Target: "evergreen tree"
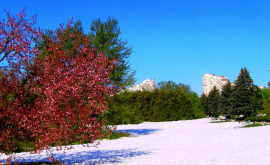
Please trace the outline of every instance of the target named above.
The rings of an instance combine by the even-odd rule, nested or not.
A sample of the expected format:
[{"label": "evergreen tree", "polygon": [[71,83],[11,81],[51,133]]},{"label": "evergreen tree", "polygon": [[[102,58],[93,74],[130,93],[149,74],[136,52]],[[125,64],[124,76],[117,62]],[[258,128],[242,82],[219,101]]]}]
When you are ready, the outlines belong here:
[{"label": "evergreen tree", "polygon": [[206,115],[210,115],[208,113],[208,105],[207,101],[208,97],[203,93],[200,98],[201,104],[203,110]]},{"label": "evergreen tree", "polygon": [[253,90],[252,104],[254,108],[255,110],[256,108],[256,112],[259,112],[263,110],[264,108],[263,106],[264,98],[261,91],[263,90],[258,87],[259,86],[254,85]]},{"label": "evergreen tree", "polygon": [[218,117],[220,114],[220,95],[218,90],[215,85],[214,88],[209,92],[208,99],[208,110],[209,116]]},{"label": "evergreen tree", "polygon": [[226,117],[226,118],[231,116],[231,111],[230,113],[231,107],[229,100],[233,91],[232,88],[232,86],[229,80],[228,83],[222,87],[222,90],[220,98],[220,108],[221,112],[223,112]]},{"label": "evergreen tree", "polygon": [[102,22],[99,18],[93,21],[90,27],[90,34],[89,32],[90,41],[94,48],[96,48],[98,53],[105,53],[105,54],[109,59],[110,60],[115,59],[116,61],[116,68],[112,71],[110,75],[110,79],[113,83],[113,84],[116,88],[120,87],[123,88],[126,86],[132,85],[136,81],[134,77],[135,73],[135,71],[131,69],[130,65],[127,60],[127,58],[131,55],[132,51],[132,47],[127,47],[128,42],[126,41],[122,41],[120,37],[119,36],[121,33],[120,29],[118,26],[118,22],[115,18],[108,17],[107,21],[106,22]]},{"label": "evergreen tree", "polygon": [[232,113],[232,114],[239,115],[241,114],[246,116],[247,117],[248,117],[255,114],[257,109],[256,110],[257,104],[254,96],[254,92],[256,91],[254,88],[253,80],[251,78],[249,73],[246,68],[242,68],[238,77],[236,81],[235,82],[235,86],[233,91],[232,96],[230,99],[230,103],[232,107],[231,109]]}]

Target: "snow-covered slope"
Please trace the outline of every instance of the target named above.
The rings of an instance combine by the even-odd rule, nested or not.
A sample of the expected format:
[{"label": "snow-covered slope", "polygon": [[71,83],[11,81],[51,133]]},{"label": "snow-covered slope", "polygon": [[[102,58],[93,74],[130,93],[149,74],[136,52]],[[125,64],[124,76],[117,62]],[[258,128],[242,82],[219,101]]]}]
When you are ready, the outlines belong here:
[{"label": "snow-covered slope", "polygon": [[[247,128],[238,128],[244,124],[236,122],[216,123],[210,123],[211,119],[201,119],[197,120],[182,121],[170,122],[146,122],[136,125],[119,125],[117,130],[126,131],[132,133],[134,137],[123,138],[115,140],[102,140],[98,148],[92,147],[84,147],[81,145],[76,145],[72,150],[57,152],[54,153],[55,158],[59,158],[67,164],[119,164],[154,165],[160,164],[161,165],[167,164],[182,165],[198,164],[203,165],[216,164],[270,164],[270,126]],[[20,153],[25,162],[46,161],[46,155],[44,151],[41,155],[32,155]],[[1,155],[0,160],[2,160],[7,156]]]}]

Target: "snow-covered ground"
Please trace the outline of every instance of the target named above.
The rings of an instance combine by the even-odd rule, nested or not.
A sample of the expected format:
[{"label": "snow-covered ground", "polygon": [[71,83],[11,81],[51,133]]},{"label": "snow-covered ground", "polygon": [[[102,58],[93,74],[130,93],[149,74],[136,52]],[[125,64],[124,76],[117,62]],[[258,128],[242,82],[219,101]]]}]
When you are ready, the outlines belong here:
[{"label": "snow-covered ground", "polygon": [[[114,140],[102,140],[98,148],[92,147],[84,147],[81,145],[76,145],[73,150],[66,151],[65,153],[59,152],[54,153],[55,158],[59,158],[67,164],[115,164],[154,165],[163,164],[183,165],[198,164],[202,165],[237,164],[270,164],[270,126],[257,127],[251,128],[238,128],[245,123],[232,122],[220,123],[210,123],[212,119],[200,119],[198,120],[181,121],[171,122],[146,122],[136,125],[120,125],[117,130],[126,131],[137,135],[135,137],[131,137]],[[21,157],[26,162],[40,162],[46,160],[46,153],[38,155],[33,155],[25,154]],[[2,155],[0,161],[6,157]]]}]

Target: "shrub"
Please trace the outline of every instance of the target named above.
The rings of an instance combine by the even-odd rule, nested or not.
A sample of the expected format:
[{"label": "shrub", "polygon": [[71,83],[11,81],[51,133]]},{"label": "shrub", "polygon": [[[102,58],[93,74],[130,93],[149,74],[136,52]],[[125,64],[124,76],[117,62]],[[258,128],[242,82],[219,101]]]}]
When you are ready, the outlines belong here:
[{"label": "shrub", "polygon": [[230,119],[234,119],[234,120],[238,117],[236,115],[232,115],[231,117],[230,115]]},{"label": "shrub", "polygon": [[203,110],[199,111],[198,109],[194,110],[191,100],[185,95],[179,91],[166,91],[156,90],[154,91],[148,91],[126,92],[122,92],[110,98],[109,103],[110,110],[107,111],[105,116],[109,119],[107,124],[137,124],[143,121],[152,121],[156,122],[163,121],[172,121],[197,118],[204,117]]}]

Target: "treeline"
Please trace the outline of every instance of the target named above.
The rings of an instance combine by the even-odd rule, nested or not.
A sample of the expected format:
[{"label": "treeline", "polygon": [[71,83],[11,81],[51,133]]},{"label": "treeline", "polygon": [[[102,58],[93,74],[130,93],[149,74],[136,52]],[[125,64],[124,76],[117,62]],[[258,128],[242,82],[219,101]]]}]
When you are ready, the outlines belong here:
[{"label": "treeline", "polygon": [[269,111],[269,104],[265,104],[270,100],[270,94],[265,90],[260,89],[258,86],[254,85],[253,81],[250,76],[246,68],[242,68],[239,75],[233,86],[229,81],[226,85],[224,85],[221,92],[215,87],[210,91],[208,95],[202,94],[200,100],[201,98],[201,103],[204,111],[206,115],[214,117],[218,117],[220,115],[224,115],[228,118],[233,115],[244,115],[244,118],[257,115],[259,113],[265,112],[264,107]]},{"label": "treeline", "polygon": [[173,121],[180,120],[195,119],[204,117],[203,109],[202,109],[199,98],[197,94],[191,91],[189,86],[182,84],[177,84],[171,81],[158,83],[157,89],[153,91],[122,92],[115,95],[109,99],[109,111],[106,112],[106,116],[108,120],[108,124],[136,124],[145,121],[159,122],[160,121]]}]

